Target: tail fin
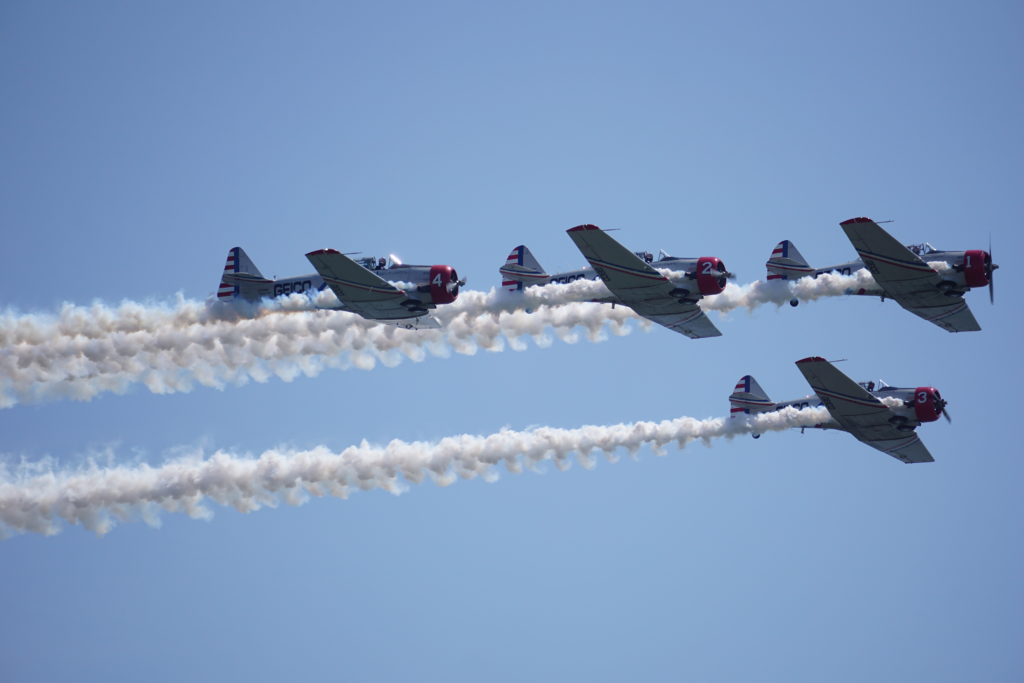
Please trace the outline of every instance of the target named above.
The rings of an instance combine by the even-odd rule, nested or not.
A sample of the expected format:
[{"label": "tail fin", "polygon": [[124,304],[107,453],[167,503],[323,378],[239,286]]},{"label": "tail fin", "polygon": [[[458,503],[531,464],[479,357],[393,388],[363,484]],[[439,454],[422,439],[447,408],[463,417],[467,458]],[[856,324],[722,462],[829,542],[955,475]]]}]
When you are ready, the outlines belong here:
[{"label": "tail fin", "polygon": [[219,300],[224,301],[240,297],[248,300],[255,301],[261,298],[260,286],[273,282],[266,279],[241,247],[229,248],[226,262],[217,295]]},{"label": "tail fin", "polygon": [[797,279],[804,276],[813,274],[814,270],[807,262],[794,245],[787,239],[777,244],[772,253],[771,257],[766,263],[768,273],[767,280],[784,279]]},{"label": "tail fin", "polygon": [[545,284],[550,278],[530,251],[525,245],[519,245],[512,250],[505,263],[498,271],[503,277],[502,288],[508,291],[521,291],[526,286],[537,284]]},{"label": "tail fin", "polygon": [[733,393],[729,396],[730,408],[730,416],[735,416],[740,413],[750,414],[769,411],[775,408],[775,403],[771,400],[753,377],[749,375],[745,375],[738,380]]}]

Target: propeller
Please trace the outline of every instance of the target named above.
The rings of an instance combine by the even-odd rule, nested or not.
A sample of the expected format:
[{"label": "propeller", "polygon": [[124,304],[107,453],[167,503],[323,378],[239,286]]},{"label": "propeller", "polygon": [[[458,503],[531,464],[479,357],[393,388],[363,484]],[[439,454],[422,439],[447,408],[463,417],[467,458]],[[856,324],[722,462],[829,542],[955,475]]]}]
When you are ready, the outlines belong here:
[{"label": "propeller", "polygon": [[952,421],[950,416],[946,409],[947,401],[944,399],[936,392],[936,407],[941,413],[945,418],[947,422],[951,423]]},{"label": "propeller", "polygon": [[451,274],[452,280],[447,285],[447,290],[454,295],[457,296],[461,287],[465,286],[466,282],[466,278],[459,279],[457,272],[453,267]]},{"label": "propeller", "polygon": [[729,279],[737,278],[735,274],[725,269],[724,265],[719,261],[719,276],[718,283],[720,287],[724,288],[726,285]]},{"label": "propeller", "polygon": [[988,256],[985,265],[986,276],[988,280],[990,299],[990,303],[994,305],[994,285],[993,272],[1000,267],[993,261],[991,236],[990,234],[989,243]]}]

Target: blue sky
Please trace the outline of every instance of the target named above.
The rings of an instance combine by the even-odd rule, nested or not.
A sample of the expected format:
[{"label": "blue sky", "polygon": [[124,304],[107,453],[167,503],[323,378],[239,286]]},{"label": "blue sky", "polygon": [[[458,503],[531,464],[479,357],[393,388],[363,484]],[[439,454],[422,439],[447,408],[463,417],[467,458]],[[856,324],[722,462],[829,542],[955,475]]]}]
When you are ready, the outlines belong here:
[{"label": "blue sky", "polygon": [[951,336],[886,302],[846,299],[712,317],[725,336],[696,342],[657,328],[607,340],[442,359],[165,395],[134,388],[124,395],[20,405],[0,411],[0,449],[8,460],[51,458],[70,467],[99,452],[156,463],[197,445],[253,453],[275,446],[330,447],[517,429],[723,415],[736,378],[751,372],[774,399],[808,393],[793,361],[811,354],[842,359],[850,376],[940,387],[955,421],[921,428],[936,464],[906,467],[837,433],[776,433],[582,468],[413,488],[401,497],[377,491],[242,514],[219,506],[210,522],[167,513],[159,529],[128,521],[101,538],[79,527],[0,541],[0,673],[5,680],[181,680],[313,678],[391,680],[1012,681],[1022,673],[1021,447],[1015,427],[1021,323],[1014,262],[1022,249],[1022,9],[1011,2],[826,4],[530,3],[500,7],[477,3],[6,3],[0,11],[0,210],[2,307],[24,313],[54,312],[64,303],[203,299],[214,291],[227,248],[242,244],[266,275],[309,272],[304,252],[327,247],[454,264],[475,290],[492,287],[508,249],[524,242],[551,271],[583,262],[563,230],[586,221],[611,228],[624,244],[686,256],[718,255],[744,283],[760,278],[774,243],[790,238],[813,265],[846,261],[854,254],[837,223],[857,215],[889,220],[897,238],[952,249],[986,248],[990,235],[1000,269],[996,307],[980,291],[968,296],[983,332]]}]

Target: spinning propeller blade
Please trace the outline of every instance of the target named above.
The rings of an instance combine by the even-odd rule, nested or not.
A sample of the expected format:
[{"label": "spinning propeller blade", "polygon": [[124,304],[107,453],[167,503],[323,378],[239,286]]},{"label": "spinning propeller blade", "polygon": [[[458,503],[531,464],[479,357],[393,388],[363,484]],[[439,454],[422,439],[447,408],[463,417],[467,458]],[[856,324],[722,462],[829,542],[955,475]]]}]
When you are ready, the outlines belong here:
[{"label": "spinning propeller blade", "polygon": [[998,265],[994,263],[994,258],[992,255],[992,245],[991,236],[990,234],[988,254],[989,258],[986,264],[986,273],[988,280],[990,299],[990,303],[994,305],[994,270],[999,269]]}]

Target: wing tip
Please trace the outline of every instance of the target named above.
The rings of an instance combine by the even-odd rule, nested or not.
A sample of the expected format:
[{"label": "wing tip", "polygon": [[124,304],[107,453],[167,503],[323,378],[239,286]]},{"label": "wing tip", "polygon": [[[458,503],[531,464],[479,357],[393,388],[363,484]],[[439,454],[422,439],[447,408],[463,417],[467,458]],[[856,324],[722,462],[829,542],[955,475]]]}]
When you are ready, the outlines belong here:
[{"label": "wing tip", "polygon": [[334,249],[328,248],[316,250],[307,253],[306,255],[307,257],[312,256],[326,254],[339,254],[340,252]]},{"label": "wing tip", "polygon": [[813,362],[827,362],[825,358],[819,357],[809,357],[796,361],[796,364],[810,363]]},{"label": "wing tip", "polygon": [[841,226],[843,226],[860,223],[864,223],[875,222],[871,219],[866,217],[856,217],[847,220],[840,223]]},{"label": "wing tip", "polygon": [[567,232],[570,233],[580,231],[601,230],[598,226],[591,224],[584,224],[568,229]]}]

